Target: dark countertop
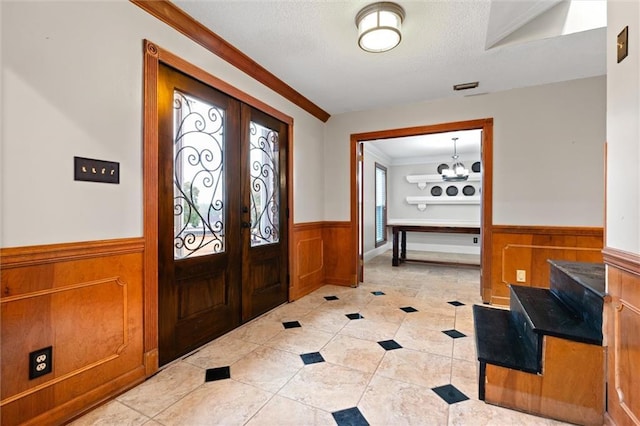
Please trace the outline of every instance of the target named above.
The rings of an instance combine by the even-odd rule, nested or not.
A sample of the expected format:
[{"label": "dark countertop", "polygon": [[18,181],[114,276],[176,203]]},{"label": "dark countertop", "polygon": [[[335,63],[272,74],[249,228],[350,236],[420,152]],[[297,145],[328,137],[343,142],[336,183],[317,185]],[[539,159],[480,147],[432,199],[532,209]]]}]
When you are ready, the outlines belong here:
[{"label": "dark countertop", "polygon": [[476,344],[478,360],[486,363],[514,369],[531,373],[541,373],[541,367],[537,352],[525,344],[523,337],[519,335],[511,320],[511,314],[509,310],[473,305],[473,312],[476,331]]},{"label": "dark countertop", "polygon": [[519,286],[512,286],[512,291],[516,293],[532,325],[533,330],[537,333],[558,337],[590,344],[602,345],[602,335],[582,319],[574,316],[556,296],[548,289]]},{"label": "dark countertop", "polygon": [[567,274],[584,286],[587,287],[602,297],[606,297],[605,280],[605,267],[603,263],[595,263],[570,261],[548,260],[548,262]]}]

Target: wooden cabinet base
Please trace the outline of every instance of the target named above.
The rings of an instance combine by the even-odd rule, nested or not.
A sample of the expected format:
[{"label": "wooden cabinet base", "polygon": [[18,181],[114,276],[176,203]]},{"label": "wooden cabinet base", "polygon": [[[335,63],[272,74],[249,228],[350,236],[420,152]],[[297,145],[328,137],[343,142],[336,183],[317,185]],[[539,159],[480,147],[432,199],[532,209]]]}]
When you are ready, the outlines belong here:
[{"label": "wooden cabinet base", "polygon": [[547,336],[546,335],[543,352],[543,374],[532,374],[493,365],[486,365],[485,378],[485,402],[495,405],[518,410],[541,416],[584,425],[602,425],[604,412],[604,372],[605,350],[602,346],[590,345]]}]

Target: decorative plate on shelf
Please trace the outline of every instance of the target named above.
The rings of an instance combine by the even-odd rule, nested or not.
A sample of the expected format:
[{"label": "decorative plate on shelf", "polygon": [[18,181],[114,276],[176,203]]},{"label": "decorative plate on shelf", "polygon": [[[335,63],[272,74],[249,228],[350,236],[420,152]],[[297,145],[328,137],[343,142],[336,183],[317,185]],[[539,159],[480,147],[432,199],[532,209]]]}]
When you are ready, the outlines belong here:
[{"label": "decorative plate on shelf", "polygon": [[479,173],[481,170],[481,163],[479,162],[474,162],[472,166],[472,172],[477,173]]},{"label": "decorative plate on shelf", "polygon": [[443,163],[437,167],[437,170],[438,174],[442,174],[442,171],[446,169],[449,169],[449,166],[447,164]]},{"label": "decorative plate on shelf", "polygon": [[452,196],[456,196],[458,193],[458,189],[456,186],[450,185],[452,186],[448,186],[446,190],[447,195]]},{"label": "decorative plate on shelf", "polygon": [[441,187],[436,185],[437,186],[432,187],[431,190],[431,195],[434,196],[441,196],[442,194],[442,189]]},{"label": "decorative plate on shelf", "polygon": [[475,188],[471,185],[468,185],[464,186],[462,191],[465,196],[471,196],[475,194]]}]

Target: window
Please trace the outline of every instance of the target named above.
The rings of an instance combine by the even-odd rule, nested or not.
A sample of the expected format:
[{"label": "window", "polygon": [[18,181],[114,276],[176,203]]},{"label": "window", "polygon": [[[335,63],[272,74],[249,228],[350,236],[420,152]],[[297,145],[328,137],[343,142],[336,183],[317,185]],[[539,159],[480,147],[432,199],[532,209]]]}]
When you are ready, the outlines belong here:
[{"label": "window", "polygon": [[279,137],[278,132],[251,121],[250,126],[250,154],[251,220],[251,247],[279,242],[280,188]]},{"label": "window", "polygon": [[173,162],[174,174],[173,178],[174,252],[175,259],[221,253],[225,252],[225,218],[223,214],[225,201],[225,174],[223,158],[225,140],[224,136],[225,110],[174,89],[173,116]]},{"label": "window", "polygon": [[386,243],[387,241],[386,225],[387,219],[387,169],[383,166],[375,162],[375,246],[378,247]]}]

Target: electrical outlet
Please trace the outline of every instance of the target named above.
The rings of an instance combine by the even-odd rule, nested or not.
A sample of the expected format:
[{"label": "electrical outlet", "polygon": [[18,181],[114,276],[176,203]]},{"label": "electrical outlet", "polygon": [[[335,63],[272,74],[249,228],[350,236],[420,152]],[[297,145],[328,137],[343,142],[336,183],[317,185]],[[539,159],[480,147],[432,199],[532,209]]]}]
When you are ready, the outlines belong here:
[{"label": "electrical outlet", "polygon": [[473,239],[473,243],[476,244],[478,243],[478,237],[474,237]]},{"label": "electrical outlet", "polygon": [[50,347],[40,349],[32,352],[29,355],[29,379],[31,380],[42,376],[52,372],[52,364],[53,360],[52,355],[52,346],[48,346]]},{"label": "electrical outlet", "polygon": [[526,271],[524,270],[517,270],[516,273],[516,281],[519,282],[526,282]]}]

